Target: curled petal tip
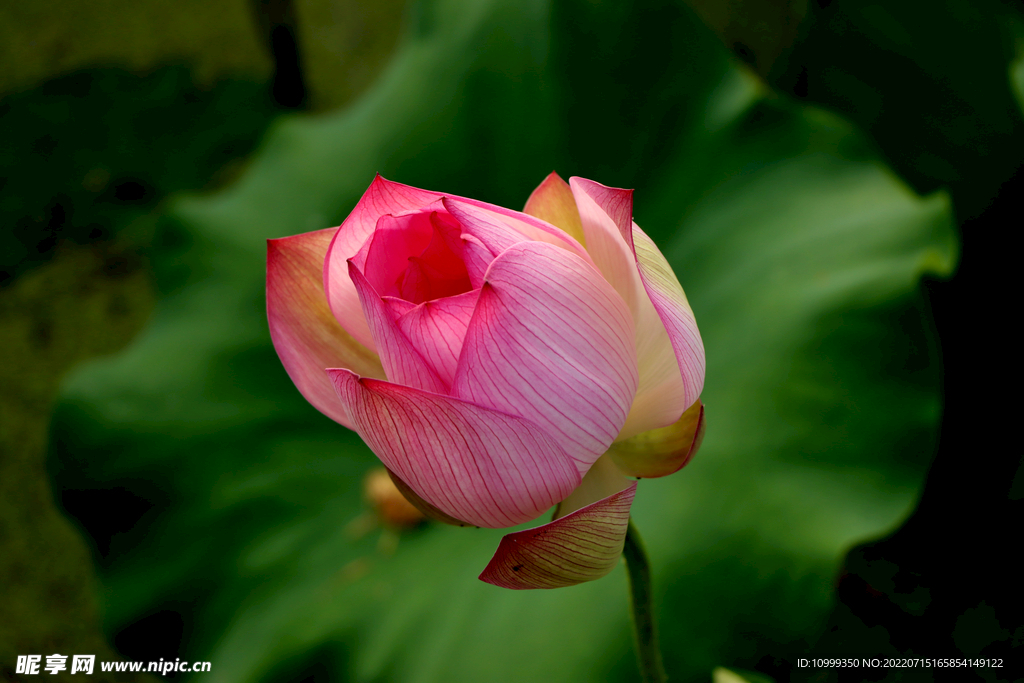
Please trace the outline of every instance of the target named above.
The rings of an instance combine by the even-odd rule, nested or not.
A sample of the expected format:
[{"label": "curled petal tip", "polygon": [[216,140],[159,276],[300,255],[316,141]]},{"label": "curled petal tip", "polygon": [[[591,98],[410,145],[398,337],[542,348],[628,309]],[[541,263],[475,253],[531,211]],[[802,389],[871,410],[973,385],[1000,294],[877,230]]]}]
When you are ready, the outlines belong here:
[{"label": "curled petal tip", "polygon": [[570,186],[553,170],[531,194],[526,203],[523,212],[541,219],[561,229],[582,245],[587,245],[578,208]]},{"label": "curled petal tip", "polygon": [[705,431],[705,409],[699,398],[675,423],[661,428],[650,430],[613,444],[607,453],[619,468],[628,476],[644,478],[656,478],[674,473],[690,462],[702,443]]}]

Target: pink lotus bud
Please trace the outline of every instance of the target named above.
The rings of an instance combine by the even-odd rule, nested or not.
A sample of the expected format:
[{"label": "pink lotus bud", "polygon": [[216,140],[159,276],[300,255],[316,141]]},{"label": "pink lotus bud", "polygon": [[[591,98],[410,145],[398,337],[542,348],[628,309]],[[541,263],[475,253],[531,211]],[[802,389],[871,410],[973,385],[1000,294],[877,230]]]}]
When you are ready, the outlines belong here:
[{"label": "pink lotus bud", "polygon": [[376,178],[340,227],[268,241],[267,303],[271,335],[284,366],[302,394],[324,414],[357,432],[385,465],[402,493],[423,513],[449,523],[501,528],[532,520],[557,503],[555,522],[506,536],[481,579],[510,588],[556,587],[598,578],[612,569],[621,551],[635,484],[625,477],[664,476],[684,466],[698,446],[703,432],[704,350],[694,318],[678,280],[654,243],[632,220],[632,192],[573,177],[568,185],[553,172],[532,194],[523,213],[471,199],[422,190]]}]

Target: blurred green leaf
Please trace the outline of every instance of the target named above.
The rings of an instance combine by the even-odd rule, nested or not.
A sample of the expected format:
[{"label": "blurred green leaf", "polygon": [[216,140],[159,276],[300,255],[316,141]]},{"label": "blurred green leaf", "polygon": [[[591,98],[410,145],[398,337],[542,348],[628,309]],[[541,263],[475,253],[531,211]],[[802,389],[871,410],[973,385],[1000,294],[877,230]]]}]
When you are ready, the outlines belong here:
[{"label": "blurred green leaf", "polygon": [[[91,244],[123,237],[126,243],[147,244],[153,237],[145,217],[169,192],[221,185],[241,170],[240,158],[251,152],[272,118],[278,113],[260,81],[232,80],[201,87],[194,82],[195,72],[183,66],[167,66],[142,76],[111,68],[85,70],[49,81],[35,89],[10,95],[0,100],[0,218],[6,229],[0,232],[0,285],[53,256],[59,243]],[[131,226],[135,229],[129,237],[119,234]]]},{"label": "blurred green leaf", "polygon": [[155,504],[133,531],[115,537],[103,562],[108,626],[114,631],[157,609],[177,610],[187,620],[184,658],[212,660],[211,681],[290,680],[318,666],[353,680],[450,681],[635,680],[623,571],[589,584],[550,592],[507,592],[476,580],[503,532],[431,526],[402,536],[393,555],[375,534],[354,538],[352,521],[362,516],[361,477],[377,461],[354,435],[313,411],[292,387],[269,343],[263,309],[264,239],[338,224],[377,172],[395,180],[517,207],[550,169],[636,189],[636,217],[672,261],[696,312],[708,353],[707,435],[699,458],[676,476],[641,482],[633,512],[652,556],[667,668],[674,680],[705,680],[720,661],[752,667],[763,654],[803,653],[813,642],[831,605],[834,575],[851,545],[893,529],[913,507],[931,457],[940,409],[937,351],[917,288],[921,276],[949,274],[957,252],[945,196],[918,198],[880,164],[858,133],[832,115],[774,98],[680,5],[653,0],[629,6],[440,0],[415,4],[403,46],[378,83],[350,108],[330,117],[294,117],[277,122],[241,182],[218,196],[179,198],[163,225],[169,246],[153,260],[165,295],[150,328],[124,354],[81,371],[68,385],[54,425],[57,486],[101,489],[122,486]]},{"label": "blurred green leaf", "polygon": [[775,683],[771,678],[755,672],[741,672],[723,667],[717,667],[713,671],[712,683]]},{"label": "blurred green leaf", "polygon": [[1005,71],[1015,56],[1014,29],[1024,21],[1021,3],[998,0],[903,0],[881,3],[871,0],[820,1],[813,3],[802,36],[786,59],[779,60],[770,80],[779,88],[836,111],[870,133],[890,165],[920,193],[948,188],[960,221],[977,217],[990,205],[1004,183],[1014,177],[1021,165],[1020,151],[1024,146],[1024,117],[1016,105]]},{"label": "blurred green leaf", "polygon": [[1013,23],[1016,52],[1016,56],[1010,65],[1009,70],[1010,87],[1017,102],[1018,107],[1024,114],[1024,18]]}]

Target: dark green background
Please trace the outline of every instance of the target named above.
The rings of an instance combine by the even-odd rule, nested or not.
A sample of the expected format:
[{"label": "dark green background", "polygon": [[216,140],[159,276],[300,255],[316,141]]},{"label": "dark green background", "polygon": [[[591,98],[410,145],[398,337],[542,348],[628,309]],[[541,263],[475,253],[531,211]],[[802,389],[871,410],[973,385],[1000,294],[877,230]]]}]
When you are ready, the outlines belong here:
[{"label": "dark green background", "polygon": [[[635,218],[663,249],[687,291],[708,349],[708,435],[698,458],[677,476],[641,483],[633,513],[652,555],[667,667],[673,680],[707,680],[716,665],[758,670],[779,680],[824,680],[795,661],[808,656],[1003,656],[1012,664],[1024,633],[1011,592],[1006,536],[1020,520],[1017,454],[996,452],[977,432],[978,375],[998,362],[1003,336],[964,275],[989,285],[999,244],[1020,225],[1018,168],[1024,155],[1021,92],[1011,88],[1022,26],[1011,5],[833,2],[808,6],[792,42],[768,64],[728,26],[709,27],[682,3],[478,2],[415,2],[400,13],[400,39],[373,84],[338,110],[288,114],[285,106],[316,104],[281,35],[302,39],[294,15],[252,24],[276,50],[277,83],[255,74],[196,85],[190,66],[79,71],[5,96],[0,107],[4,330],[23,356],[5,362],[3,494],[4,587],[16,626],[0,633],[5,673],[26,647],[73,649],[102,631],[126,659],[212,660],[211,680],[582,681],[635,680],[622,570],[592,584],[550,592],[506,592],[476,581],[501,533],[430,526],[393,538],[378,529],[354,539],[350,523],[365,513],[361,477],[376,461],[355,435],[320,416],[295,392],[269,344],[263,307],[264,239],[338,224],[377,171],[394,180],[517,207],[550,169],[636,190]],[[45,463],[54,501],[23,493],[45,483],[41,460],[14,426],[33,414],[42,428],[55,382],[75,359],[122,345],[137,328],[135,339],[118,353],[82,366],[60,385]],[[54,541],[61,520],[42,524],[55,503],[91,544],[92,569]],[[1013,680],[1017,669],[956,672],[986,680]],[[870,674],[930,681],[945,673],[923,670]]]}]

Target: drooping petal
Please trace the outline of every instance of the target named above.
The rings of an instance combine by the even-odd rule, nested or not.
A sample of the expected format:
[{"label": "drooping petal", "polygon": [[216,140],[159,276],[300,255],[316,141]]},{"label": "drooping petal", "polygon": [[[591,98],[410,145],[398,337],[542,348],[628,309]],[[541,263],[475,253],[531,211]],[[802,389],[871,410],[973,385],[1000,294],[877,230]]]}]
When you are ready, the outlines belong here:
[{"label": "drooping petal", "polygon": [[328,307],[322,284],[323,258],[334,232],[334,228],[268,241],[267,268],[267,312],[271,338],[284,367],[300,392],[313,406],[332,419],[348,427],[352,427],[330,381],[323,371],[328,367],[345,367],[365,376],[382,378],[386,375],[378,357],[354,339],[337,323]]},{"label": "drooping petal", "polygon": [[524,242],[508,248],[490,264],[464,343],[451,395],[525,418],[546,430],[577,463],[580,473],[585,473],[619,434],[636,391],[637,373],[632,321],[623,301],[593,267],[566,251],[540,242]]},{"label": "drooping petal", "polygon": [[389,181],[377,175],[356,206],[337,230],[322,266],[322,280],[330,308],[338,322],[358,341],[371,350],[376,350],[368,325],[362,316],[359,298],[349,275],[347,261],[355,256],[373,232],[380,217],[387,214],[398,214],[426,206],[441,198],[440,194]]},{"label": "drooping petal", "polygon": [[543,430],[523,419],[450,397],[373,379],[361,378],[346,369],[328,371],[355,430],[384,464],[411,488],[417,495],[452,518],[480,527],[498,528],[515,525],[534,518],[565,497],[577,486],[581,479],[573,461]]},{"label": "drooping petal", "polygon": [[559,228],[586,247],[586,242],[580,217],[571,188],[554,170],[531,194],[523,210],[527,214],[541,219]]},{"label": "drooping petal", "polygon": [[550,244],[575,254],[590,263],[590,257],[580,243],[556,226],[530,215],[459,197],[445,196],[444,207],[463,225],[463,231],[478,238],[496,255],[512,244],[527,240]]},{"label": "drooping petal", "polygon": [[447,393],[447,388],[424,358],[399,328],[396,323],[392,306],[383,301],[354,263],[350,263],[350,278],[357,291],[363,312],[368,323],[386,376],[389,381],[437,393]]},{"label": "drooping petal", "polygon": [[636,341],[640,382],[635,401],[620,439],[675,422],[684,409],[695,401],[703,386],[703,348],[692,313],[674,274],[656,246],[631,220],[632,191],[607,187],[589,180],[574,177],[570,179],[570,185],[579,208],[588,248],[598,266],[630,306],[636,325]]},{"label": "drooping petal", "polygon": [[620,561],[629,520],[629,512],[636,490],[636,482],[631,482],[627,488],[540,527],[517,532],[504,536],[495,554],[479,578],[483,581],[500,587],[512,589],[531,589],[564,587],[600,578],[610,572]]},{"label": "drooping petal", "polygon": [[644,478],[660,477],[674,473],[690,462],[702,443],[705,430],[704,405],[698,400],[685,411],[677,422],[671,425],[641,433],[623,441],[613,443],[606,456],[613,460],[620,470],[629,476]]},{"label": "drooping petal", "polygon": [[456,296],[427,301],[411,308],[397,319],[398,327],[433,370],[448,390],[453,382],[467,329],[475,308],[480,290],[476,289]]}]

